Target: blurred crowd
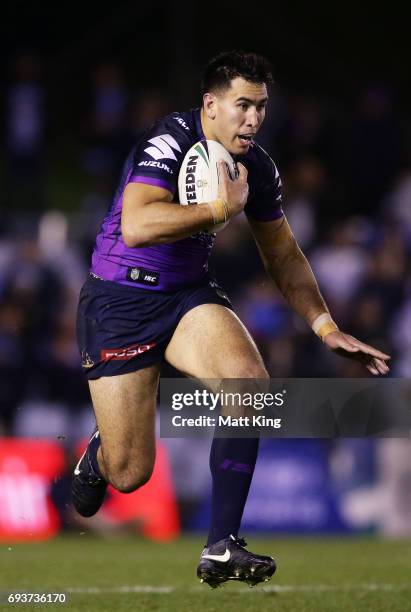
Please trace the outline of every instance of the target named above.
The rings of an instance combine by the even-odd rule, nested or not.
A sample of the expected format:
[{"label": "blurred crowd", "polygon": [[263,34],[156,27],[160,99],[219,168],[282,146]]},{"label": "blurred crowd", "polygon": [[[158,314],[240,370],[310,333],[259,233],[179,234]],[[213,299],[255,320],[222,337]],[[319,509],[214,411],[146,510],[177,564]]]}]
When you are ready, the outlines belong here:
[{"label": "blurred crowd", "polygon": [[[32,54],[16,56],[6,83],[2,122],[3,159],[0,222],[0,432],[19,435],[63,427],[77,439],[90,433],[89,391],[81,373],[75,338],[75,312],[79,290],[86,277],[94,239],[114,191],[122,163],[139,133],[158,117],[177,108],[169,90],[135,90],[118,64],[107,62],[95,67],[88,80],[88,88],[73,112],[67,111],[67,123],[56,105],[56,92],[49,91],[41,61]],[[279,83],[271,94],[266,120],[257,140],[274,158],[283,180],[284,210],[300,245],[310,261],[329,307],[342,329],[392,355],[391,377],[411,376],[411,282],[409,253],[411,246],[411,139],[409,111],[403,111],[390,84],[375,81],[352,93],[352,100],[338,100],[307,92],[286,91]],[[356,377],[368,375],[362,367],[329,354],[304,322],[295,317],[266,276],[243,215],[232,220],[229,227],[218,235],[211,263],[221,284],[226,288],[238,312],[258,344],[272,377]],[[163,375],[174,375],[166,365]]]}]

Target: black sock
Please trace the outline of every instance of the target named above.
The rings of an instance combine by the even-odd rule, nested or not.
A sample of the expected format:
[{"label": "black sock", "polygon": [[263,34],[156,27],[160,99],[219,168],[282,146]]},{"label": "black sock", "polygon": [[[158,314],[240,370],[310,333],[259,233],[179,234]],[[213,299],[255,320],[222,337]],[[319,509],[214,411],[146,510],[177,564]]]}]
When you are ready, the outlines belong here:
[{"label": "black sock", "polygon": [[105,479],[100,470],[97,458],[97,452],[100,445],[100,434],[99,436],[94,437],[89,444],[88,449],[88,456],[89,464],[95,476],[104,480]]},{"label": "black sock", "polygon": [[259,438],[213,438],[210,455],[210,466],[212,477],[212,498],[211,521],[207,547],[232,534],[237,537],[255,466],[258,452]]}]

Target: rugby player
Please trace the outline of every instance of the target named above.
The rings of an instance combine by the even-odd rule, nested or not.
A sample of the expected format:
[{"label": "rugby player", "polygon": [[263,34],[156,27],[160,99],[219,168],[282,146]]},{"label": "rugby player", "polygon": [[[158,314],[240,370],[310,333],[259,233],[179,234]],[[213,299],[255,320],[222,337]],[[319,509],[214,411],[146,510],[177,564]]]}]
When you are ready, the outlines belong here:
[{"label": "rugby player", "polygon": [[[284,215],[281,203],[281,181],[275,164],[254,139],[264,119],[271,74],[267,60],[257,54],[234,51],[221,54],[208,63],[203,76],[202,107],[185,112],[175,112],[159,120],[140,137],[125,162],[119,186],[96,240],[89,277],[81,291],[78,312],[78,338],[84,371],[88,379],[97,427],[74,473],[72,492],[74,507],[83,516],[93,516],[101,506],[108,483],[123,493],[134,491],[149,480],[155,459],[155,405],[161,363],[164,358],[182,374],[199,379],[268,379],[268,374],[256,345],[234,311],[225,293],[209,275],[207,263],[215,236],[213,227],[244,211],[268,273],[290,305],[307,322],[330,350],[363,363],[373,375],[386,374],[389,356],[340,331],[330,315],[307,260],[299,248]],[[270,578],[276,569],[273,558],[249,552],[238,534],[258,452],[258,438],[213,438],[210,459],[212,478],[212,516],[208,540],[202,553],[197,575],[213,586],[232,578],[253,584]],[[232,181],[224,162],[219,162],[219,198],[192,206],[179,206],[177,182],[182,160],[191,146],[203,138],[220,142],[237,161],[239,175]]]}]

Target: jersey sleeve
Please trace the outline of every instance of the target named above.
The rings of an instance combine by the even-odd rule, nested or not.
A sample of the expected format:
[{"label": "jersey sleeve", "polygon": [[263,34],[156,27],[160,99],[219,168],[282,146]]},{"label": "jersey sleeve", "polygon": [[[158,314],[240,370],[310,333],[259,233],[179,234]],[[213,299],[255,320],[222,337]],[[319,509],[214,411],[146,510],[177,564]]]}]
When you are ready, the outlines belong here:
[{"label": "jersey sleeve", "polygon": [[282,217],[284,213],[282,207],[282,185],[280,175],[274,162],[264,150],[259,147],[253,163],[249,170],[249,198],[244,210],[247,215],[258,221],[265,222],[274,220]]},{"label": "jersey sleeve", "polygon": [[128,182],[141,183],[164,188],[170,191],[173,195],[178,194],[178,177],[180,168],[186,152],[190,146],[190,140],[187,133],[178,121],[178,116],[169,116],[157,123],[142,136],[134,154],[132,169]]}]

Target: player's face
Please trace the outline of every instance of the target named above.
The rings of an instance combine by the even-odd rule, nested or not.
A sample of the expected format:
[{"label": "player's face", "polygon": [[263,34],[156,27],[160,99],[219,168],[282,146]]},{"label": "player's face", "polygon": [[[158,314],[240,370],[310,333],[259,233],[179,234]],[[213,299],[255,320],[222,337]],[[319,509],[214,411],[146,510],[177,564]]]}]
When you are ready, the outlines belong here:
[{"label": "player's face", "polygon": [[267,100],[267,89],[265,84],[256,84],[237,77],[231,81],[231,87],[213,96],[212,112],[214,117],[211,123],[211,128],[214,133],[214,139],[218,140],[232,155],[243,155],[247,153],[255,136],[264,120]]}]

